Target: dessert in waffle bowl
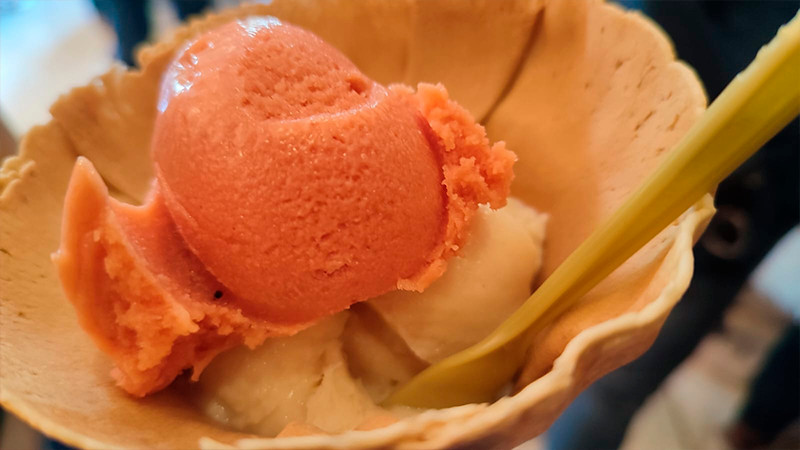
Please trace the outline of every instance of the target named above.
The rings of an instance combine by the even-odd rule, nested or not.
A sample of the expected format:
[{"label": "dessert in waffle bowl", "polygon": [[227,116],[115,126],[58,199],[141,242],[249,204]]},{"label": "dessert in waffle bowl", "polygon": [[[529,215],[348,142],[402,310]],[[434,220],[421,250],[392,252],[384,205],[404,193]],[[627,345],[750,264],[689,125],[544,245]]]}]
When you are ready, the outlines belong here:
[{"label": "dessert in waffle bowl", "polygon": [[[705,95],[693,71],[676,60],[668,38],[645,17],[602,2],[276,0],[268,4],[252,4],[190,20],[169,39],[141,49],[138,69],[116,68],[63,96],[51,108],[53,120],[31,130],[20,145],[19,155],[4,161],[0,188],[1,399],[4,406],[45,433],[80,448],[439,448],[462,446],[509,448],[542,432],[586,385],[646,351],[672,307],[688,286],[693,269],[692,246],[712,214],[711,198],[706,196],[588,294],[534,337],[526,364],[495,402],[435,410],[379,407],[386,394],[428,365],[481,339],[526,299],[540,283],[656,166],[705,109]],[[193,165],[221,142],[230,149],[252,148],[240,116],[226,114],[236,90],[191,79],[191,64],[202,64],[203,54],[224,59],[242,47],[232,40],[227,54],[225,30],[255,35],[286,33],[313,52],[329,44],[342,53],[320,52],[321,79],[346,80],[364,115],[390,101],[397,101],[390,124],[378,129],[409,131],[402,143],[421,139],[419,147],[440,152],[396,151],[400,162],[364,154],[357,175],[383,171],[377,188],[354,190],[364,197],[346,215],[375,237],[359,255],[379,254],[358,263],[323,258],[319,276],[299,281],[276,296],[292,268],[271,266],[254,277],[248,269],[259,265],[248,255],[301,247],[289,238],[275,242],[242,239],[247,245],[209,245],[203,234],[216,227],[226,233],[241,222],[246,230],[288,221],[280,202],[264,202],[247,168],[266,169],[266,179],[292,172],[292,167],[244,155],[245,164],[229,165],[229,154],[212,171]],[[347,119],[326,109],[311,112],[291,107],[262,120],[279,123],[256,136],[291,142],[295,129],[306,130],[296,145],[306,145],[319,130],[315,124]],[[317,180],[337,179],[330,192],[347,183],[336,178],[350,167],[346,158],[324,160],[333,171]],[[319,279],[351,276],[351,288],[313,288]],[[276,185],[292,198],[310,184],[289,177]],[[398,217],[370,223],[374,204],[390,204]],[[392,247],[393,219],[413,237]],[[395,275],[376,288],[366,279],[385,269]],[[295,295],[302,307],[263,306]],[[199,138],[193,130],[218,126],[227,132]],[[335,239],[359,227],[336,220]],[[222,103],[189,103],[194,92]],[[312,239],[323,251],[329,235],[321,231]],[[435,194],[416,180],[434,179]],[[428,162],[403,166],[406,156]],[[347,178],[355,186],[370,184],[360,178]],[[200,63],[180,59],[201,54]],[[244,194],[230,197],[230,185]]]}]

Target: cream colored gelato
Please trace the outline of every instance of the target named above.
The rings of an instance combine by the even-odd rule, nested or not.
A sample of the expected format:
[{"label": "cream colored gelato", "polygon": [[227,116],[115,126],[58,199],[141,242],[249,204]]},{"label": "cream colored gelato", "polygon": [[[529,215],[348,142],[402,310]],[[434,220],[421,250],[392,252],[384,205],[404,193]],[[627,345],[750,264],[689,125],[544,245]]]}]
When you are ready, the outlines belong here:
[{"label": "cream colored gelato", "polygon": [[295,336],[270,339],[257,349],[238,348],[222,354],[208,366],[194,390],[204,412],[214,419],[236,429],[273,437],[283,430],[295,434],[320,432],[335,433],[369,426],[372,421],[390,415],[400,418],[406,411],[401,409],[385,410],[377,406],[392,390],[428,365],[478,342],[513,312],[530,294],[535,276],[541,264],[546,215],[540,214],[516,199],[509,199],[508,205],[498,211],[481,206],[470,229],[470,237],[458,257],[453,259],[446,273],[423,293],[395,292],[378,297],[327,319]]}]

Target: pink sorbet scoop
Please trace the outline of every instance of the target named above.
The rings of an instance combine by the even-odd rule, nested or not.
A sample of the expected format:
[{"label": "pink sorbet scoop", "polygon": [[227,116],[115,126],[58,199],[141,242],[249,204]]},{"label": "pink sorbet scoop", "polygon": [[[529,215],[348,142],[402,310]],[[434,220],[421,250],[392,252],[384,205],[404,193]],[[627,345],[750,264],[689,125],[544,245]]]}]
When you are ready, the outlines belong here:
[{"label": "pink sorbet scoop", "polygon": [[269,337],[294,333],[349,306],[395,289],[421,291],[444,272],[447,260],[464,244],[470,219],[480,203],[503,207],[509,189],[515,156],[500,142],[490,146],[483,128],[439,86],[420,84],[417,91],[401,85],[383,87],[363,75],[345,56],[309,32],[271,18],[255,17],[221,26],[198,37],[179,54],[164,76],[152,144],[157,180],[146,205],[135,207],[112,200],[88,160],[77,162],[66,198],[61,246],[55,258],[66,293],[78,311],[82,325],[117,365],[113,375],[126,391],[141,396],[165,387],[186,368],[194,367],[194,379],[217,353],[241,343],[254,347]]}]

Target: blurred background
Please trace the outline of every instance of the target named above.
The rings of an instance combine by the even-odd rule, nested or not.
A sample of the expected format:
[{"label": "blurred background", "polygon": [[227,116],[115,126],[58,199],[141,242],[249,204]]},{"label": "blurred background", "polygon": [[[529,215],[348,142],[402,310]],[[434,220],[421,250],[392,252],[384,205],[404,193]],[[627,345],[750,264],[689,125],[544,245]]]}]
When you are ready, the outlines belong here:
[{"label": "blurred background", "polygon": [[[720,186],[716,198],[718,214],[697,246],[695,276],[687,294],[670,317],[652,349],[641,358],[603,378],[582,394],[546,434],[522,446],[526,449],[714,449],[755,448],[800,449],[800,388],[798,320],[800,313],[800,159],[800,123],[794,122]],[[157,39],[187,16],[209,8],[221,8],[238,3],[234,0],[199,1],[185,0],[0,0],[0,157],[15,153],[16,143],[31,126],[49,121],[48,106],[61,94],[106,71],[115,59],[132,64],[132,51],[141,41]],[[658,1],[620,1],[628,8],[640,10],[658,22],[674,40],[679,57],[697,69],[711,101],[773,35],[778,27],[798,12],[799,1],[737,1],[664,0]],[[0,412],[0,449],[65,448],[39,435],[12,415]]]}]

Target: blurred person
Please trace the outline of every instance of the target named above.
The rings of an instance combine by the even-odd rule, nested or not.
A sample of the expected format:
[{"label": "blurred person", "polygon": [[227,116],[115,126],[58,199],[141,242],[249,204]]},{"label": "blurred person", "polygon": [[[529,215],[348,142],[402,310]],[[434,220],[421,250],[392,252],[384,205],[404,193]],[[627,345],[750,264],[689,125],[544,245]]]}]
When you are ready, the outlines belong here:
[{"label": "blurred person", "polygon": [[[116,32],[118,43],[117,53],[116,57],[130,66],[135,66],[134,53],[138,45],[148,40],[150,36],[151,24],[149,18],[152,1],[144,0],[91,0],[102,17],[109,22]],[[180,20],[185,21],[188,17],[199,14],[209,7],[210,0],[169,0],[175,9]]]},{"label": "blurred person", "polygon": [[[729,443],[737,450],[764,448],[772,443],[785,430],[793,424],[797,425],[797,420],[800,413],[800,358],[798,354],[800,350],[800,328],[796,322],[786,328],[778,342],[770,353],[763,368],[751,383],[748,397],[736,421],[727,434]],[[800,448],[800,439],[794,434],[788,434],[780,444],[776,443],[776,448]]]},{"label": "blurred person", "polygon": [[[755,376],[750,385],[748,396],[734,424],[728,432],[729,443],[736,449],[762,448],[771,443],[774,448],[800,448],[800,423],[797,418],[800,414],[800,325],[800,279],[797,275],[800,267],[800,226],[795,226],[776,246],[759,266],[752,278],[752,288],[792,315],[793,323],[787,326],[766,359],[763,369]],[[782,432],[788,428],[793,430],[787,433]]]},{"label": "blurred person", "polygon": [[[614,449],[620,446],[631,419],[647,399],[685,358],[691,354],[703,337],[719,325],[723,315],[759,263],[778,240],[800,221],[799,141],[800,123],[795,120],[755,155],[719,185],[714,199],[718,211],[695,249],[695,272],[690,287],[669,316],[650,350],[633,362],[605,376],[579,395],[548,431],[549,445],[552,450],[591,449]],[[664,29],[673,40],[678,56],[695,69],[705,85],[709,99],[713,100],[732,79],[754,58],[760,47],[770,41],[777,30],[797,13],[798,2],[685,0],[681,1],[621,2],[628,7],[640,8]],[[743,417],[761,416],[760,420],[752,420],[753,432],[766,440],[774,435],[773,427],[784,420],[775,412],[754,405],[750,414],[746,406]],[[789,397],[792,388],[798,389],[798,378],[775,377],[765,382],[785,391],[784,400],[797,405],[798,397]],[[791,341],[782,347],[797,364],[798,353]],[[768,373],[783,373],[785,366]],[[768,424],[770,429],[755,430]]]}]

